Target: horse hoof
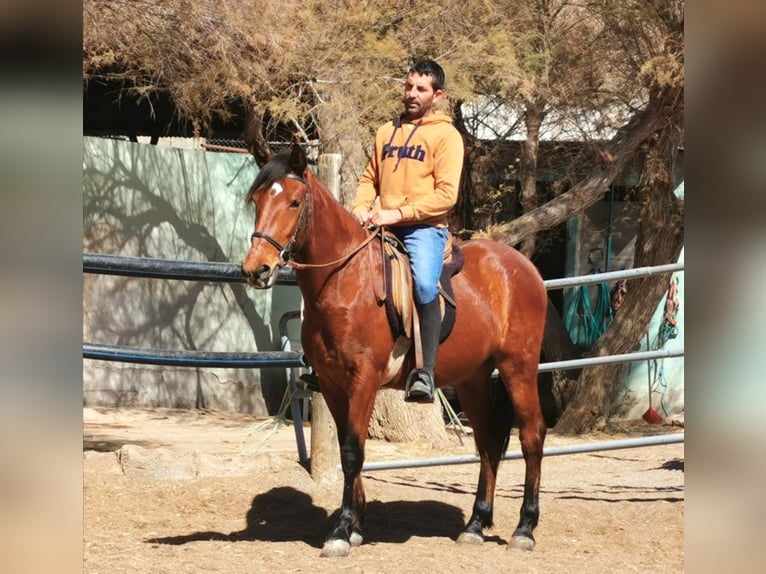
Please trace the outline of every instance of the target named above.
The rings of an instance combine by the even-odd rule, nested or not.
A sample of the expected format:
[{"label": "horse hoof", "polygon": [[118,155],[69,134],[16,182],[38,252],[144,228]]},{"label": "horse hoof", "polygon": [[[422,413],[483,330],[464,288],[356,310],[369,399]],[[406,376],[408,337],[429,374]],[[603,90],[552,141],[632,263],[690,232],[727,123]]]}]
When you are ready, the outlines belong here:
[{"label": "horse hoof", "polygon": [[507,549],[515,549],[527,551],[532,551],[535,545],[535,541],[529,537],[517,536],[512,536]]},{"label": "horse hoof", "polygon": [[344,557],[349,555],[351,547],[351,544],[345,540],[335,539],[337,540],[330,540],[325,542],[320,557]]},{"label": "horse hoof", "polygon": [[484,541],[483,536],[470,532],[461,532],[456,541],[457,543],[462,544],[481,545]]},{"label": "horse hoof", "polygon": [[360,547],[363,542],[363,537],[361,533],[362,532],[354,531],[351,534],[349,539],[351,547]]}]

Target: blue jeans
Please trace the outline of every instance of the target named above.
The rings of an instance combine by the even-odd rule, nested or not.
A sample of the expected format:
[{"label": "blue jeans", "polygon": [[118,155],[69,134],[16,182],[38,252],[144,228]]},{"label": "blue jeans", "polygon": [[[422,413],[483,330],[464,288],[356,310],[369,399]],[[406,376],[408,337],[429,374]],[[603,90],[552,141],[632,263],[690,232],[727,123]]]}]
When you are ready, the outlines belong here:
[{"label": "blue jeans", "polygon": [[444,251],[448,237],[446,228],[439,228],[428,225],[413,225],[411,226],[394,226],[388,227],[404,244],[408,250],[414,285],[416,303],[420,305],[430,303],[438,296],[438,284],[443,266]]}]

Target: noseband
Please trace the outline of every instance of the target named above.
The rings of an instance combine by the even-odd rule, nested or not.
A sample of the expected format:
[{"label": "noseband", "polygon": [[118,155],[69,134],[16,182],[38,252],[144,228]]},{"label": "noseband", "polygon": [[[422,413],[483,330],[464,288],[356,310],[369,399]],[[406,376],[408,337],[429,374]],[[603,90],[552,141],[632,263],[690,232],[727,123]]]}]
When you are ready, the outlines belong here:
[{"label": "noseband", "polygon": [[[254,238],[261,238],[265,240],[277,249],[281,261],[286,264],[289,262],[295,250],[296,241],[299,234],[305,225],[307,219],[309,208],[310,194],[306,193],[302,208],[294,231],[290,239],[287,244],[283,246],[271,236],[262,232],[254,231],[250,236],[251,243]],[[308,184],[304,179],[297,175],[288,173],[286,177],[302,183],[308,189],[310,189]]]}]

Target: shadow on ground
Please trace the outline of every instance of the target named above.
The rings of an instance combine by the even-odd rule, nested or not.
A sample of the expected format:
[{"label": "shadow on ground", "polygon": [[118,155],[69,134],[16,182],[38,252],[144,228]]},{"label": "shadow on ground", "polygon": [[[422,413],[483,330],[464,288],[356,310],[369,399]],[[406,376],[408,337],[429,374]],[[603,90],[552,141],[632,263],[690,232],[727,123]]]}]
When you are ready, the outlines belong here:
[{"label": "shadow on ground", "polygon": [[[339,511],[328,516],[326,510],[315,505],[310,496],[291,487],[277,487],[255,497],[246,515],[246,526],[244,530],[227,533],[211,531],[203,531],[171,536],[147,539],[147,543],[157,544],[180,545],[197,541],[268,541],[273,542],[300,541],[319,549],[330,531]],[[465,523],[463,513],[459,508],[436,501],[403,501],[385,502],[374,501],[367,504],[364,528],[365,543],[386,542],[393,543],[407,541],[411,536],[456,538]]]}]

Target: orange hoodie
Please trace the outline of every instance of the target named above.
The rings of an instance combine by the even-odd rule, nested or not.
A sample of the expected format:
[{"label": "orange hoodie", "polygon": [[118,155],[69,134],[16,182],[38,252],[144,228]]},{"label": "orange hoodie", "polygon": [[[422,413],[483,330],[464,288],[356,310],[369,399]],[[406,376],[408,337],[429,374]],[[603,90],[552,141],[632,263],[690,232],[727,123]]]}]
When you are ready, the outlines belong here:
[{"label": "orange hoodie", "polygon": [[464,149],[462,137],[453,125],[450,116],[438,111],[412,123],[405,118],[398,118],[381,126],[376,133],[373,155],[358,185],[357,192],[351,207],[352,211],[359,206],[371,209],[376,197],[380,197],[380,209],[400,209],[403,216],[402,225],[421,223],[442,227],[447,227],[447,214],[457,202],[459,184],[463,165]]}]

